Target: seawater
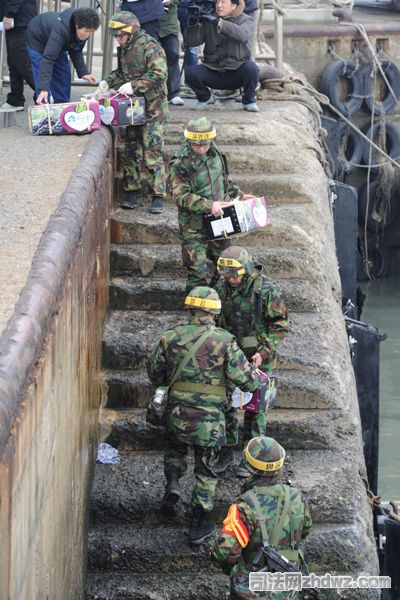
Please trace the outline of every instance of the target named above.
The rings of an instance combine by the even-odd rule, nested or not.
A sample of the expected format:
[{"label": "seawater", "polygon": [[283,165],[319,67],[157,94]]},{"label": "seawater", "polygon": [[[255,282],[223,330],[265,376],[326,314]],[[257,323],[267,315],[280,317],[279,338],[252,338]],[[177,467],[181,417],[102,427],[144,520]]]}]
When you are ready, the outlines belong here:
[{"label": "seawater", "polygon": [[387,339],[380,344],[380,392],[379,396],[380,410],[379,454],[378,477],[378,488],[377,492],[385,501],[394,500],[400,500],[400,309],[400,273],[386,278],[365,282],[358,282],[366,298],[362,314],[360,320],[377,328],[380,335],[387,334]]}]

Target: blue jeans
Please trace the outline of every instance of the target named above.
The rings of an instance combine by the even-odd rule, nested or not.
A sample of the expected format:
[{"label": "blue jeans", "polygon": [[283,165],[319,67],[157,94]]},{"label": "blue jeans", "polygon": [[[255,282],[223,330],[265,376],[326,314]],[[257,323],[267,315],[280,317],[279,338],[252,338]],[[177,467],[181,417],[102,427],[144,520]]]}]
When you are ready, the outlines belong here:
[{"label": "blue jeans", "polygon": [[[68,54],[66,51],[59,55],[55,62],[54,61],[52,76],[50,84],[50,90],[44,90],[50,92],[52,100],[49,97],[49,102],[60,103],[70,102],[71,84],[71,71],[68,59]],[[42,90],[38,88],[39,75],[42,58],[42,54],[38,51],[34,50],[27,44],[27,49],[31,64],[35,86],[36,98]]]},{"label": "blue jeans", "polygon": [[190,67],[186,70],[186,78],[189,85],[194,91],[198,100],[202,102],[209,100],[211,92],[209,88],[221,90],[233,90],[243,88],[242,103],[246,105],[255,102],[255,93],[256,87],[259,81],[259,67],[252,61],[247,61],[240,66],[237,70],[216,71],[203,64]]}]

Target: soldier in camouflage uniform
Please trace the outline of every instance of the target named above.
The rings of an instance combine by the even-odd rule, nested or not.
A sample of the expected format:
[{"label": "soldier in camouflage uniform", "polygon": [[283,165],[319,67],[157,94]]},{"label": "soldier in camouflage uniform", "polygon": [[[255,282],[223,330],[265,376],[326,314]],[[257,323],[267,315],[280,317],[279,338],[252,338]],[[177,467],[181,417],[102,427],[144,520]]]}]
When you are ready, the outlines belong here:
[{"label": "soldier in camouflage uniform", "polygon": [[213,508],[215,492],[218,477],[214,471],[218,447],[226,443],[224,410],[227,402],[225,389],[228,379],[245,390],[254,391],[260,387],[260,381],[254,368],[250,365],[231,334],[214,326],[214,319],[222,307],[216,291],[204,285],[193,289],[186,298],[185,305],[190,315],[188,324],[177,326],[165,332],[148,360],[148,375],[155,386],[170,385],[166,427],[166,447],[164,457],[164,470],[167,481],[166,491],[160,509],[165,516],[173,515],[180,496],[179,478],[186,474],[189,445],[194,447],[195,464],[194,468],[195,484],[192,495],[193,517],[190,525],[189,538],[191,543],[198,544],[216,531],[215,524],[206,520],[206,514]]},{"label": "soldier in camouflage uniform", "polygon": [[246,481],[236,502],[230,508],[219,536],[215,542],[212,552],[212,561],[220,565],[230,576],[231,600],[257,600],[261,599],[278,600],[295,600],[299,597],[297,591],[260,591],[254,592],[249,589],[249,573],[259,570],[264,567],[264,559],[259,554],[259,562],[253,563],[261,547],[263,539],[261,524],[264,520],[268,542],[280,552],[285,558],[299,567],[299,573],[305,566],[300,543],[308,534],[312,525],[312,521],[307,504],[300,491],[296,488],[279,482],[279,475],[285,459],[285,451],[275,439],[266,437],[258,437],[251,439],[243,453],[252,477]]},{"label": "soldier in camouflage uniform", "polygon": [[178,217],[182,249],[182,258],[188,274],[186,292],[198,285],[207,285],[209,277],[207,259],[211,260],[215,266],[222,251],[230,245],[229,239],[210,241],[203,220],[204,214],[211,214],[217,217],[223,216],[223,206],[235,198],[247,199],[254,197],[240,191],[239,187],[228,179],[228,174],[226,160],[213,142],[217,133],[210,120],[204,117],[189,121],[184,133],[186,142],[173,157],[170,162],[169,178],[171,185],[173,198],[178,208]]},{"label": "soldier in camouflage uniform", "polygon": [[[217,267],[221,276],[216,284],[215,288],[221,298],[222,310],[217,320],[218,325],[232,333],[249,361],[266,374],[272,375],[275,364],[275,351],[288,334],[290,324],[285,303],[278,288],[274,282],[263,274],[261,265],[254,266],[251,256],[243,247],[231,246],[220,255]],[[222,449],[216,468],[217,472],[221,472],[234,462],[234,458],[232,446],[238,443],[238,426],[237,409],[229,408],[226,417],[228,446]],[[265,435],[266,421],[266,411],[244,413],[244,438],[246,442],[253,437]],[[242,462],[237,471],[237,475],[243,477],[250,476],[246,467]]]},{"label": "soldier in camouflage uniform", "polygon": [[152,196],[151,213],[163,213],[166,190],[166,183],[162,151],[164,142],[163,124],[168,116],[167,91],[167,65],[164,51],[158,42],[140,28],[139,20],[132,12],[123,11],[113,15],[109,23],[109,30],[117,39],[119,46],[117,51],[118,67],[109,73],[99,85],[99,91],[106,91],[109,87],[121,93],[144,97],[146,124],[124,127],[125,143],[119,150],[119,158],[123,173],[123,188],[126,192],[121,207],[132,209],[139,207],[138,192],[140,188],[140,171],[143,160],[147,171],[147,182]]}]

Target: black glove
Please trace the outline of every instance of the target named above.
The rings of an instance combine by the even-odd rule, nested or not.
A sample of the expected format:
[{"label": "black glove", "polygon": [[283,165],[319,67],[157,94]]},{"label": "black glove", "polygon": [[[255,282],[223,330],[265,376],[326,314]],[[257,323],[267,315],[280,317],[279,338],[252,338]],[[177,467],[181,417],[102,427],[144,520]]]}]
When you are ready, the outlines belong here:
[{"label": "black glove", "polygon": [[202,22],[204,22],[206,21],[210,23],[217,24],[219,20],[219,17],[216,16],[208,13],[204,14],[202,14],[200,18]]}]

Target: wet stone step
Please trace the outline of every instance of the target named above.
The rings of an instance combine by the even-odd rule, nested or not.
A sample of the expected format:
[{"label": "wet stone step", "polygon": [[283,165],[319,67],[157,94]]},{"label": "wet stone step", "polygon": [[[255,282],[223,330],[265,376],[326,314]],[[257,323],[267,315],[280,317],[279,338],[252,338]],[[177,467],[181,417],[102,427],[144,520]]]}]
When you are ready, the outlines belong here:
[{"label": "wet stone step", "polygon": [[124,244],[130,243],[153,244],[175,245],[180,243],[179,238],[177,208],[171,201],[166,203],[165,212],[155,215],[151,215],[146,209],[142,208],[133,211],[115,208],[111,216],[111,243]]},{"label": "wet stone step", "polygon": [[153,427],[146,422],[146,409],[116,410],[102,409],[100,416],[100,422],[102,433],[102,438],[108,443],[117,448],[121,451],[129,453],[136,450],[144,451],[149,450],[162,450],[164,447],[165,432],[163,428]]},{"label": "wet stone step", "polygon": [[182,278],[166,278],[148,279],[144,278],[140,279],[136,278],[113,278],[110,283],[109,288],[109,308],[112,310],[125,310],[132,309],[136,310],[161,311],[173,311],[180,307],[183,311],[184,306],[186,279]]},{"label": "wet stone step", "polygon": [[244,169],[236,173],[231,170],[231,178],[245,193],[249,193],[259,197],[265,197],[268,206],[276,203],[305,204],[312,204],[309,195],[309,191],[306,186],[306,178],[302,177],[295,173],[265,174],[265,171],[253,172],[253,169]]},{"label": "wet stone step", "polygon": [[147,407],[149,398],[154,388],[149,379],[146,371],[126,370],[115,370],[103,369],[101,374],[102,390],[102,406],[111,409],[140,408]]},{"label": "wet stone step", "polygon": [[199,547],[190,545],[188,540],[189,520],[184,512],[181,518],[177,515],[172,522],[165,523],[158,523],[156,529],[153,523],[147,524],[134,523],[130,525],[125,523],[118,525],[114,523],[98,528],[92,528],[89,535],[88,554],[88,563],[91,568],[99,565],[103,568],[117,569],[134,573],[150,573],[154,567],[164,572],[176,573],[178,577],[182,572],[208,569],[210,565],[209,557],[204,550],[205,543]]},{"label": "wet stone step", "polygon": [[[91,496],[90,525],[99,532],[110,523],[118,527],[130,524],[149,525],[153,524],[155,529],[169,525],[181,528],[183,539],[187,540],[187,534],[191,513],[191,496],[194,483],[193,468],[193,451],[189,452],[188,469],[187,474],[180,479],[181,497],[177,505],[177,514],[173,519],[167,519],[159,514],[159,507],[164,494],[166,482],[163,469],[163,450],[129,451],[123,448],[120,452],[120,461],[117,465],[96,464],[95,475]],[[341,524],[346,528],[353,526],[357,529],[357,501],[360,501],[364,490],[362,480],[348,474],[348,464],[341,461],[339,452],[332,450],[310,450],[288,449],[281,480],[285,482],[289,481],[302,491],[309,503],[313,515],[314,527],[318,524]],[[214,508],[210,516],[216,523],[221,524],[231,504],[237,497],[245,480],[236,476],[236,468],[241,459],[242,451],[239,447],[235,452],[235,464],[219,475]],[[350,489],[355,503],[348,505],[340,501]],[[335,489],[337,502],[332,504],[328,501],[330,489]],[[327,466],[323,473],[320,468],[321,460]],[[277,439],[284,445],[285,437],[281,436]],[[319,535],[315,528],[315,536]]]},{"label": "wet stone step", "polygon": [[[288,409],[273,408],[268,411],[267,422],[267,432],[269,436],[285,440],[285,449],[325,449],[331,447],[335,436],[338,431],[342,432],[347,429],[339,411],[329,411],[298,409]],[[164,429],[154,428],[146,423],[146,407],[127,410],[115,410],[103,408],[101,412],[101,420],[102,432],[107,433],[107,441],[116,447],[131,450],[139,450],[163,448],[164,442]],[[238,411],[240,427],[240,439],[241,434],[244,411]]]},{"label": "wet stone step", "polygon": [[85,600],[144,600],[227,600],[229,596],[229,578],[220,571],[212,571],[213,567],[208,568],[203,571],[197,571],[177,574],[160,572],[156,564],[150,573],[144,574],[132,574],[121,572],[100,572],[91,573],[86,589]]},{"label": "wet stone step", "polygon": [[103,329],[103,349],[102,364],[105,369],[121,369],[125,368],[132,369],[146,369],[147,353],[154,349],[164,331],[180,323],[187,322],[185,311],[177,311],[173,310],[167,312],[156,310],[149,312],[139,310],[131,311],[113,311],[108,314]]},{"label": "wet stone step", "polygon": [[181,246],[157,244],[148,245],[140,244],[112,244],[110,251],[110,271],[112,277],[127,275],[141,277],[186,277],[186,270],[182,264]]}]

